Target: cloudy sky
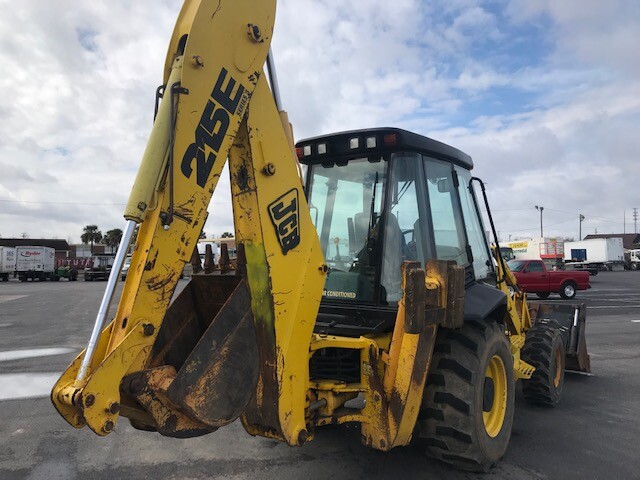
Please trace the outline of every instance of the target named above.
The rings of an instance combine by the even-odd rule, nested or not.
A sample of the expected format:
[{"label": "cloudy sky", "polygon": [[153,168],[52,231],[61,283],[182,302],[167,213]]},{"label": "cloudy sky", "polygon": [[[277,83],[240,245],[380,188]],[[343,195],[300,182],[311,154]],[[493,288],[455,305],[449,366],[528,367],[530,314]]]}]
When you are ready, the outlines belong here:
[{"label": "cloudy sky", "polygon": [[[403,127],[456,146],[474,157],[476,175],[486,180],[498,230],[504,239],[539,235],[539,214],[533,205],[544,206],[544,235],[578,236],[578,214],[584,214],[583,233],[633,232],[632,208],[640,206],[640,176],[637,158],[640,151],[640,2],[633,0],[486,0],[365,0],[355,3],[342,0],[280,0],[273,45],[283,99],[298,138],[348,129],[382,126]],[[181,2],[177,0],[113,0],[98,2],[23,0],[3,9],[0,28],[0,236],[57,237],[77,242],[85,224],[97,224],[104,231],[123,226],[122,212],[151,127],[155,87],[160,83],[166,49]],[[232,229],[228,182],[219,184],[205,231],[210,235]]]}]

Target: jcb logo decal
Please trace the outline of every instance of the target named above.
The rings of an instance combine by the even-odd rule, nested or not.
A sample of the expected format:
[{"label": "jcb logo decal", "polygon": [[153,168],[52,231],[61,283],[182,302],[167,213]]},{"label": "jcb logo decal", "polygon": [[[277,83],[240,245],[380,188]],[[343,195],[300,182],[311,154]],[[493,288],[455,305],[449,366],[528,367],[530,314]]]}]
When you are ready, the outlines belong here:
[{"label": "jcb logo decal", "polygon": [[300,239],[298,200],[298,193],[297,189],[292,189],[281,196],[268,206],[270,217],[275,228],[277,237],[284,255],[291,250],[299,245]]},{"label": "jcb logo decal", "polygon": [[228,71],[222,68],[203,112],[198,126],[195,132],[195,142],[188,146],[181,163],[181,171],[188,179],[192,175],[195,162],[197,184],[204,189],[230,124],[230,116],[242,113],[237,111],[240,103],[240,111],[246,106],[245,91],[243,86],[239,85],[237,91],[233,94],[237,81],[232,77],[227,80]]}]

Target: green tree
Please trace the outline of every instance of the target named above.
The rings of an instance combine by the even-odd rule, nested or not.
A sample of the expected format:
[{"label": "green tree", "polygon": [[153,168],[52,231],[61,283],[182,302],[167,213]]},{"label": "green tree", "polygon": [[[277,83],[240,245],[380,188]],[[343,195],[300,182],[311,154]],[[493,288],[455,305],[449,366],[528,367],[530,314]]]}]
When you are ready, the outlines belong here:
[{"label": "green tree", "polygon": [[103,237],[101,231],[99,230],[97,225],[86,225],[83,230],[83,234],[81,236],[81,240],[83,244],[91,244],[90,251],[92,255],[93,252],[93,244],[101,241]]},{"label": "green tree", "polygon": [[234,234],[230,232],[224,232],[223,234],[222,232],[221,238],[233,238],[234,236]]},{"label": "green tree", "polygon": [[105,245],[110,247],[112,254],[119,245],[121,241],[123,233],[121,229],[116,228],[111,230],[107,231],[103,238]]}]

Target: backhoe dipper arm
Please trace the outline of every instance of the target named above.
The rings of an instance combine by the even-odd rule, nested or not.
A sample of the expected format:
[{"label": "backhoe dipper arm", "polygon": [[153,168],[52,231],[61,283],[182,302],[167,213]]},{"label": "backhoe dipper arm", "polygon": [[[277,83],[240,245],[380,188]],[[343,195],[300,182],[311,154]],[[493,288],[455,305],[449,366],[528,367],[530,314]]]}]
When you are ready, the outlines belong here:
[{"label": "backhoe dipper arm", "polygon": [[[138,422],[181,437],[194,432],[206,433],[234,420],[243,412],[245,426],[298,445],[307,437],[304,412],[308,372],[306,362],[284,362],[291,355],[306,358],[325,278],[324,262],[299,179],[288,121],[280,116],[262,71],[272,37],[276,0],[186,0],[171,39],[165,67],[163,97],[125,213],[126,220],[140,224],[133,257],[115,317],[98,335],[84,375],[78,375],[86,350],[77,357],[52,389],[52,401],[59,412],[73,427],[89,426],[96,434],[105,435],[112,431],[120,413]],[[213,320],[195,305],[182,318],[166,314],[183,266],[190,258],[206,218],[209,203],[228,156],[240,270],[245,272],[237,290],[211,308],[218,313]],[[234,385],[233,371],[247,363],[255,363],[256,376],[248,375],[235,402],[227,410],[211,403]],[[176,361],[162,352],[172,346],[171,333],[180,342],[192,343],[193,355]],[[218,379],[201,382],[185,380],[185,376],[205,365]],[[248,290],[250,311],[243,313],[232,310],[242,290]],[[188,338],[188,329],[199,322],[202,329],[198,338]],[[206,304],[221,289],[213,289],[211,296],[201,296]],[[239,336],[247,340],[240,346]]]}]

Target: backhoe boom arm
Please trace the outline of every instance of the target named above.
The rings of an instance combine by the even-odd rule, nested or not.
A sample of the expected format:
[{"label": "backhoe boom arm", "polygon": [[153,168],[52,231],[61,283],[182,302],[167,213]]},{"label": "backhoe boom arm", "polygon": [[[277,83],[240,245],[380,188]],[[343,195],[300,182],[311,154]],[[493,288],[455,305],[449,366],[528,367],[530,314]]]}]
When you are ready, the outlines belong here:
[{"label": "backhoe boom arm", "polygon": [[[165,68],[163,98],[125,213],[126,219],[140,224],[131,265],[115,316],[98,337],[86,376],[76,380],[85,351],[67,369],[52,391],[52,401],[63,417],[75,427],[89,426],[96,434],[105,435],[114,429],[120,411],[139,423],[150,422],[149,411],[158,425],[174,425],[174,433],[212,430],[246,412],[246,423],[260,425],[295,445],[305,434],[306,365],[287,364],[282,360],[293,350],[306,357],[325,277],[323,260],[299,178],[288,123],[283,124],[262,71],[269,50],[275,13],[275,0],[208,1],[188,0],[183,6],[171,40]],[[230,305],[245,287],[248,291],[250,311],[244,313],[245,327],[234,327],[220,341],[219,359],[207,359],[223,370],[222,381],[235,364],[231,347],[237,336],[255,330],[255,378],[247,383],[232,414],[206,405],[207,392],[191,385],[181,390],[181,370],[157,367],[160,356],[153,345],[160,342],[170,328],[189,329],[189,315],[174,324],[165,316],[184,265],[190,258],[207,216],[207,208],[228,157],[230,166],[236,238],[245,260],[245,277],[216,317],[207,321],[222,332]],[[178,366],[204,360],[190,357],[174,362]],[[201,332],[200,342],[213,341],[210,333]],[[275,401],[278,414],[269,416]]]}]

